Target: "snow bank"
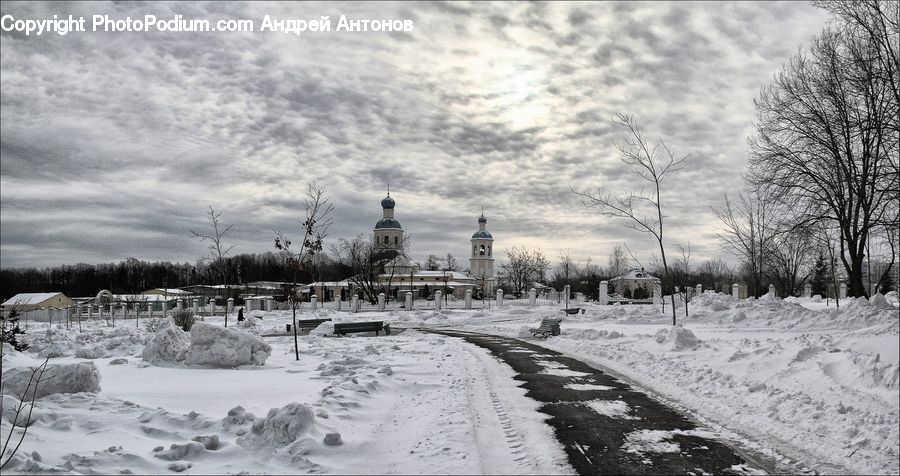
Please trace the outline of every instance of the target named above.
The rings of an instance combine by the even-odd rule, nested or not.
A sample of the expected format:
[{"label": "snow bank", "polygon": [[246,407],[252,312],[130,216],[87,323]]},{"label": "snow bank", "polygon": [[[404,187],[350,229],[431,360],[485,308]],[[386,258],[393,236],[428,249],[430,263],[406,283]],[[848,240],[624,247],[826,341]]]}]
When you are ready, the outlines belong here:
[{"label": "snow bank", "polygon": [[28,387],[28,391],[24,399],[39,398],[58,393],[68,393],[91,392],[95,393],[100,391],[100,373],[92,361],[85,363],[63,364],[48,365],[47,369],[42,376],[42,380],[35,391],[34,385],[28,386],[33,376],[33,367],[18,367],[4,370],[2,378],[3,388],[2,393],[20,398]]},{"label": "snow bank", "polygon": [[195,365],[205,365],[221,367],[233,367],[252,364],[263,365],[271,353],[271,346],[256,336],[249,333],[202,322],[195,322],[189,334],[181,330],[170,317],[157,331],[153,339],[146,345],[142,354],[143,360],[158,366]]},{"label": "snow bank", "polygon": [[191,345],[188,335],[175,324],[173,318],[169,316],[156,332],[154,337],[145,347],[142,353],[142,360],[158,366],[170,366],[184,363],[186,357]]},{"label": "snow bank", "polygon": [[692,331],[676,325],[668,329],[661,329],[656,333],[655,338],[658,343],[666,345],[671,350],[677,351],[696,348],[702,341],[696,337]]},{"label": "snow bank", "polygon": [[190,334],[190,348],[187,354],[186,363],[190,365],[210,365],[224,367],[234,367],[247,364],[264,365],[266,360],[271,354],[271,346],[263,341],[258,337],[248,333],[201,322],[197,322],[192,326]]},{"label": "snow bank", "polygon": [[236,441],[239,446],[249,450],[286,461],[293,467],[312,472],[321,472],[321,466],[310,461],[307,457],[322,451],[325,446],[333,446],[341,444],[341,434],[334,432],[324,433],[318,426],[314,412],[309,405],[293,402],[282,407],[270,409],[266,417],[254,420],[250,433],[240,437]]}]

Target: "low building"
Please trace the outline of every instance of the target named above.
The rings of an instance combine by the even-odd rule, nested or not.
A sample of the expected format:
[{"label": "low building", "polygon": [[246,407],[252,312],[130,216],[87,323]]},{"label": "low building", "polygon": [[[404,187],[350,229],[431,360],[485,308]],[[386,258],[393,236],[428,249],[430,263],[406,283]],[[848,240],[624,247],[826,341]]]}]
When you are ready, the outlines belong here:
[{"label": "low building", "polygon": [[37,309],[55,309],[66,308],[74,305],[74,301],[61,292],[50,292],[48,293],[20,293],[0,304],[0,310],[2,310],[4,316],[8,315],[8,312],[14,308],[20,312],[29,311]]},{"label": "low building", "polygon": [[661,285],[661,281],[656,277],[649,274],[642,268],[638,269],[633,269],[624,274],[611,279],[609,284],[614,288],[614,293],[626,299],[645,300],[651,300],[656,292],[657,288]]}]

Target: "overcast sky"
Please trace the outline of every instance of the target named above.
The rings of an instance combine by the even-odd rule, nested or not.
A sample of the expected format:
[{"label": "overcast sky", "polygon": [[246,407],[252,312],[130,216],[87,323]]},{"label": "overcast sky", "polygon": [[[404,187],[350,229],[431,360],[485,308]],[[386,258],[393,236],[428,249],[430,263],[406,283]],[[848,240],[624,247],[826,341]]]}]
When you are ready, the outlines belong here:
[{"label": "overcast sky", "polygon": [[[691,154],[689,166],[666,183],[663,193],[669,245],[690,244],[697,260],[720,255],[712,206],[740,188],[757,92],[790,56],[826,25],[826,13],[806,3],[611,2],[603,3],[375,3],[365,4],[215,3],[1,3],[2,14],[21,18],[105,14],[115,18],[153,14],[160,18],[253,19],[258,30],[264,17],[312,19],[329,14],[333,31],[297,35],[272,32],[234,33],[92,32],[33,36],[3,31],[0,53],[0,267],[110,262],[132,257],[147,260],[194,261],[206,248],[189,237],[189,229],[202,229],[207,204],[224,211],[223,219],[235,225],[229,241],[237,245],[233,253],[273,251],[273,229],[298,234],[304,184],[314,181],[327,185],[336,210],[331,240],[372,233],[389,180],[398,219],[412,239],[412,259],[449,253],[465,259],[483,205],[499,256],[509,246],[539,247],[554,261],[561,249],[604,264],[613,246],[625,242],[644,260],[654,249],[653,242],[624,228],[625,223],[584,208],[569,187],[627,192],[642,186],[619,161],[615,145],[625,134],[610,122],[616,112],[633,114],[650,137],[662,137],[677,154]],[[337,32],[334,28],[341,14],[354,19],[409,19],[415,23],[413,32]]]}]

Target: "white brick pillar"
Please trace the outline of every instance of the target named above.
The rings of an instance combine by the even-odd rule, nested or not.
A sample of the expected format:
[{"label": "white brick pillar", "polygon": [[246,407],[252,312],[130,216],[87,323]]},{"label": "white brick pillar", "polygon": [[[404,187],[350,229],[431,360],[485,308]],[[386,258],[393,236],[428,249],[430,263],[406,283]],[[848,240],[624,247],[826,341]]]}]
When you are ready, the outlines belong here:
[{"label": "white brick pillar", "polygon": [[216,306],[214,297],[208,300],[208,312],[209,316],[212,316],[215,312],[215,306]]},{"label": "white brick pillar", "polygon": [[847,285],[844,283],[840,283],[839,290],[839,297],[844,300],[847,296]]},{"label": "white brick pillar", "polygon": [[385,294],[383,293],[379,293],[377,297],[377,302],[378,310],[380,311],[384,311],[385,307]]},{"label": "white brick pillar", "polygon": [[465,308],[467,310],[472,308],[472,290],[470,289],[466,289],[464,298]]},{"label": "white brick pillar", "polygon": [[317,306],[317,296],[316,294],[312,294],[310,298],[311,306],[313,310],[315,310]]},{"label": "white brick pillar", "polygon": [[600,305],[606,305],[609,303],[608,288],[608,281],[601,281],[599,285],[598,292],[599,290],[598,297],[598,301]]},{"label": "white brick pillar", "polygon": [[340,290],[336,290],[334,294],[334,297],[333,306],[335,310],[340,311],[341,309],[341,301]]},{"label": "white brick pillar", "polygon": [[233,313],[234,311],[234,298],[229,298],[227,299],[226,310],[227,313]]},{"label": "white brick pillar", "polygon": [[770,284],[768,288],[768,294],[770,298],[774,298],[778,296],[777,295],[774,284]]},{"label": "white brick pillar", "polygon": [[738,283],[734,283],[732,287],[732,294],[734,298],[740,299],[741,298],[740,293],[740,286]]},{"label": "white brick pillar", "polygon": [[702,284],[697,284],[695,287],[695,291],[698,296],[702,294],[703,290],[703,288]]},{"label": "white brick pillar", "polygon": [[442,292],[440,291],[436,291],[435,294],[435,308],[439,311],[442,307]]},{"label": "white brick pillar", "polygon": [[534,307],[536,304],[536,290],[533,288],[531,288],[528,293],[529,305],[530,307]]},{"label": "white brick pillar", "polygon": [[405,296],[405,308],[408,310],[412,310],[413,304],[413,295],[412,291],[408,291]]},{"label": "white brick pillar", "polygon": [[360,311],[359,300],[358,295],[354,294],[353,295],[351,299],[351,308],[352,312],[356,313]]},{"label": "white brick pillar", "polygon": [[272,298],[266,300],[266,309],[267,311],[271,311],[275,310],[275,300]]},{"label": "white brick pillar", "polygon": [[199,310],[199,299],[195,298],[192,302],[193,306],[193,311],[195,315],[198,314]]},{"label": "white brick pillar", "polygon": [[810,283],[805,283],[804,288],[803,297],[807,298],[811,298],[812,296],[812,287]]},{"label": "white brick pillar", "polygon": [[496,292],[496,300],[497,306],[502,306],[503,304],[503,290],[499,288]]}]

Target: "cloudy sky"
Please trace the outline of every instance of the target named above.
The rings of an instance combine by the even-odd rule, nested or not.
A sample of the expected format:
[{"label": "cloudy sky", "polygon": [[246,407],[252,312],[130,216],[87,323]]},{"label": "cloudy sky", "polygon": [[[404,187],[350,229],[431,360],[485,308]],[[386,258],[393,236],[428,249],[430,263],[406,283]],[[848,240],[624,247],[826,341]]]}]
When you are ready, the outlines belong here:
[{"label": "cloudy sky", "polygon": [[[633,114],[651,138],[662,137],[677,154],[691,154],[688,167],[671,178],[663,192],[669,244],[690,244],[697,259],[721,255],[711,208],[740,187],[753,115],[753,98],[784,62],[828,22],[824,12],[806,3],[611,2],[597,3],[224,3],[1,3],[2,15],[38,19],[61,15],[127,17],[252,19],[257,31],[250,33],[92,32],[33,36],[3,31],[0,58],[0,266],[9,267],[121,261],[125,259],[194,261],[206,248],[189,237],[189,230],[203,228],[205,207],[213,204],[234,227],[235,254],[273,250],[273,229],[297,234],[306,182],[326,184],[336,208],[332,239],[372,233],[389,180],[398,218],[411,237],[413,260],[449,252],[464,259],[483,205],[499,253],[511,246],[539,247],[554,260],[560,250],[604,263],[613,246],[625,242],[644,260],[654,250],[652,242],[582,205],[570,188],[626,192],[642,186],[619,161],[615,145],[625,133],[610,122],[616,112]],[[332,31],[298,35],[258,31],[265,14],[273,18],[332,18]],[[409,19],[415,23],[413,32],[338,32],[333,29],[341,14],[353,19]]]}]

